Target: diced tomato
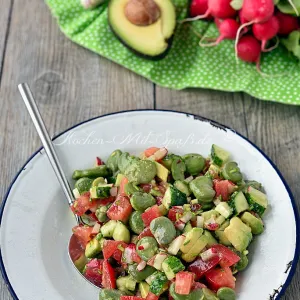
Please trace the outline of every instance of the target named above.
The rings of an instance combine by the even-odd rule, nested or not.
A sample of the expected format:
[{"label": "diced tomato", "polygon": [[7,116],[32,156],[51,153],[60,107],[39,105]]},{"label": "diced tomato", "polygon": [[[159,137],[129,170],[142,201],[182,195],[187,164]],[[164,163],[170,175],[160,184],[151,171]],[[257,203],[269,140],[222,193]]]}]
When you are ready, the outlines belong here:
[{"label": "diced tomato", "polygon": [[124,176],[121,181],[120,183],[119,192],[120,195],[126,195],[125,190],[125,185],[130,181],[127,179],[128,178]]},{"label": "diced tomato", "polygon": [[158,205],[155,205],[145,211],[142,215],[142,219],[146,227],[150,226],[151,221],[163,215],[161,211],[160,210]]},{"label": "diced tomato", "polygon": [[115,201],[115,197],[110,196],[110,197],[102,199],[94,199],[91,201],[90,202],[90,208],[88,208],[92,211],[96,211],[96,209],[100,206],[105,206],[109,204],[114,202]]},{"label": "diced tomato", "polygon": [[132,243],[128,245],[124,251],[124,252],[123,256],[126,263],[130,263],[134,262],[139,263],[141,262],[141,258],[140,257],[137,253],[136,249],[136,245]]},{"label": "diced tomato", "polygon": [[132,211],[132,207],[128,198],[128,197],[120,195],[119,195],[115,201],[112,205],[108,210],[107,212],[107,216],[112,220],[119,220],[125,222],[127,221]]},{"label": "diced tomato", "polygon": [[231,194],[235,191],[236,187],[236,185],[232,182],[228,180],[214,180],[214,188],[216,193],[216,197],[220,196],[221,194],[223,202],[224,201],[228,201],[230,197]]},{"label": "diced tomato", "polygon": [[91,239],[91,235],[93,228],[93,227],[78,225],[79,226],[75,226],[72,230],[74,235],[78,238],[81,243],[84,248]]},{"label": "diced tomato", "polygon": [[200,282],[194,282],[193,287],[192,285],[192,290],[206,288],[206,285]]},{"label": "diced tomato", "polygon": [[113,258],[119,262],[121,262],[122,254],[121,248],[125,249],[127,246],[127,244],[121,241],[106,240],[104,241],[103,254],[104,258],[107,259],[113,256]]},{"label": "diced tomato", "polygon": [[92,259],[86,266],[85,270],[84,275],[88,280],[94,284],[99,287],[102,287],[102,276],[103,264],[103,260],[97,259]]},{"label": "diced tomato", "polygon": [[88,210],[89,210],[91,204],[90,201],[90,192],[82,194],[79,198],[78,198],[75,200],[71,207],[71,209],[76,215],[81,216]]},{"label": "diced tomato", "polygon": [[180,272],[176,274],[175,287],[175,291],[177,294],[184,295],[189,295],[194,282],[194,278],[195,276],[193,273],[181,271],[182,272]]},{"label": "diced tomato", "polygon": [[[168,154],[168,150],[164,147],[162,148],[160,148],[151,155],[146,157],[149,157],[148,158],[148,159],[159,162]],[[144,155],[146,156],[146,154]],[[154,147],[153,148],[154,150]],[[151,150],[152,152],[152,149]]]},{"label": "diced tomato", "polygon": [[203,261],[202,258],[199,258],[191,264],[188,268],[188,270],[194,273],[196,277],[195,281],[196,280],[199,280],[205,273],[213,268],[217,265],[219,264],[221,258],[218,256],[214,256],[209,260],[207,261]]},{"label": "diced tomato", "polygon": [[155,147],[151,147],[149,148],[144,151],[144,154],[146,157],[150,157],[151,156],[161,148]]},{"label": "diced tomato", "polygon": [[216,244],[211,247],[211,249],[213,249],[217,251],[221,259],[220,264],[223,267],[229,267],[235,264],[240,261],[240,257],[235,253],[225,246],[220,244]]},{"label": "diced tomato", "polygon": [[103,265],[103,269],[102,284],[104,288],[113,289],[117,288],[116,287],[116,280],[114,270],[112,266],[111,266],[107,260],[104,260]]},{"label": "diced tomato", "polygon": [[135,296],[122,296],[121,295],[120,300],[144,300],[144,298]]},{"label": "diced tomato", "polygon": [[159,296],[157,296],[154,294],[150,292],[149,292],[146,298],[146,300],[159,300]]},{"label": "diced tomato", "polygon": [[174,222],[182,216],[184,212],[183,207],[179,206],[175,206],[171,207],[171,208],[168,213],[168,218],[173,222]]},{"label": "diced tomato", "polygon": [[217,267],[205,273],[205,277],[209,286],[212,290],[217,291],[219,288],[226,287],[234,289],[235,287],[235,280],[234,276],[233,276],[230,267],[220,268]]},{"label": "diced tomato", "polygon": [[96,164],[97,166],[104,165],[105,164],[103,160],[101,158],[97,157],[96,158]]},{"label": "diced tomato", "polygon": [[140,186],[143,190],[144,192],[149,193],[151,191],[152,187],[152,185],[150,184],[140,184]]},{"label": "diced tomato", "polygon": [[150,227],[146,227],[140,234],[138,237],[138,240],[142,239],[144,237],[148,237],[146,236],[150,237],[154,237],[150,229]]}]

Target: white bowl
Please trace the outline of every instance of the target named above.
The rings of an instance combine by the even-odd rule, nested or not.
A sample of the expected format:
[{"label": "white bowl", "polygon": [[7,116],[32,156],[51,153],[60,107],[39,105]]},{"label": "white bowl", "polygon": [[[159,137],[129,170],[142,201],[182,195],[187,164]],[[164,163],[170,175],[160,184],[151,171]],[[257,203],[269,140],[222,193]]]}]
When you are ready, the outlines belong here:
[{"label": "white bowl", "polygon": [[[298,260],[299,252],[299,235],[297,236],[299,221],[294,200],[290,191],[281,174],[267,156],[246,138],[226,127],[204,118],[177,112],[144,110],[118,113],[102,116],[79,124],[61,134],[55,138],[56,148],[66,174],[70,179],[73,170],[85,168],[92,165],[96,156],[106,159],[111,152],[118,148],[137,154],[150,146],[165,146],[172,152],[180,154],[194,152],[209,155],[211,144],[215,143],[231,152],[234,160],[238,162],[240,167],[247,178],[257,180],[263,184],[269,199],[270,207],[264,217],[266,228],[265,232],[256,238],[250,248],[250,256],[251,262],[248,268],[237,276],[237,300],[270,299],[278,299],[290,282]],[[98,290],[82,278],[68,258],[67,246],[75,220],[67,205],[60,187],[43,150],[40,149],[30,157],[13,181],[3,201],[0,214],[1,222],[1,252],[0,267],[4,278],[14,299],[29,300],[62,300],[98,299]]]}]

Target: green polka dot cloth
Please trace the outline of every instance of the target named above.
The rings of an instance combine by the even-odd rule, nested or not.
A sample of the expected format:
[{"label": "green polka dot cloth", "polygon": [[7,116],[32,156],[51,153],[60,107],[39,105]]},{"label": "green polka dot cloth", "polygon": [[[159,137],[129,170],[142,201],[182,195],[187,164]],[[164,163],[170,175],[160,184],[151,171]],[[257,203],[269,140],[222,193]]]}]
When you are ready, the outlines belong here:
[{"label": "green polka dot cloth", "polygon": [[[254,65],[235,61],[234,41],[224,41],[216,47],[210,47],[200,48],[199,43],[199,36],[216,37],[218,33],[214,24],[210,24],[205,21],[199,21],[178,25],[175,34],[171,50],[165,58],[159,61],[152,61],[137,56],[120,43],[109,27],[107,17],[107,3],[93,10],[86,10],[82,8],[79,0],[46,0],[53,14],[57,19],[63,33],[73,41],[147,78],[160,86],[176,89],[183,89],[188,87],[205,88],[228,91],[243,91],[259,99],[275,101],[289,104],[300,105],[300,67],[298,61],[281,46],[271,53],[262,54],[261,69],[265,76],[259,74]],[[185,18],[189,0],[173,0],[176,7],[178,20]]]}]

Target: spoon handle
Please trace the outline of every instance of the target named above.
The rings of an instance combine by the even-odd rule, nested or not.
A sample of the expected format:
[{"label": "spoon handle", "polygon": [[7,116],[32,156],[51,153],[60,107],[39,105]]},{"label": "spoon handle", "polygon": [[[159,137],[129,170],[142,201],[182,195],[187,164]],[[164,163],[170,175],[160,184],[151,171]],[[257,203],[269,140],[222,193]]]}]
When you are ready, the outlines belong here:
[{"label": "spoon handle", "polygon": [[[67,179],[62,168],[50,137],[44,123],[38,108],[31,91],[27,83],[18,84],[18,88],[24,102],[39,136],[46,153],[54,171],[61,186],[68,201],[69,205],[72,205],[74,198],[72,191],[70,187]],[[79,224],[79,218],[75,215],[77,221]]]}]

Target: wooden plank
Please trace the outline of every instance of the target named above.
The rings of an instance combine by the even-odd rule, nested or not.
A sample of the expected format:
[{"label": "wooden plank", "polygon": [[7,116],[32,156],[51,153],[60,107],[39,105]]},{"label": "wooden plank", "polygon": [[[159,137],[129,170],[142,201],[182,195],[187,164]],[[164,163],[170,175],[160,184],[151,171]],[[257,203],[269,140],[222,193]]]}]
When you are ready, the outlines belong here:
[{"label": "wooden plank", "polygon": [[[247,128],[250,140],[254,142],[259,147],[270,157],[280,170],[290,187],[297,203],[299,211],[300,205],[300,150],[300,136],[299,132],[300,126],[300,107],[290,106],[275,103],[259,101],[248,96],[244,96],[245,118],[247,122]],[[296,274],[283,299],[283,300],[300,299],[300,265],[298,265]]]},{"label": "wooden plank", "polygon": [[[153,108],[153,84],[121,67],[102,58],[91,52],[76,45],[70,41],[60,32],[45,3],[39,0],[32,0],[28,6],[21,1],[15,1],[12,15],[10,32],[8,39],[6,55],[3,67],[3,74],[0,93],[1,113],[0,126],[1,130],[0,143],[3,158],[0,164],[0,194],[2,199],[6,190],[14,175],[33,151],[39,147],[40,143],[34,128],[17,91],[17,84],[21,82],[28,82],[31,86],[51,135],[55,134],[79,122],[95,116],[119,110],[143,108]],[[9,294],[1,279],[0,300],[12,300]],[[1,7],[1,25],[2,21],[3,7]],[[0,0],[1,4],[6,0]]]},{"label": "wooden plank", "polygon": [[241,94],[233,93],[228,93],[216,91],[191,89],[179,91],[156,87],[156,107],[162,109],[169,109],[187,112],[197,114],[201,116],[209,118],[235,129],[241,133],[246,135],[246,129],[244,117],[243,103],[237,100],[241,99]]},{"label": "wooden plank", "polygon": [[4,54],[6,47],[6,42],[9,34],[9,30],[10,18],[12,10],[12,0],[0,0],[1,13],[0,24],[0,85],[1,83],[2,67],[4,62],[3,57],[4,59]]}]

